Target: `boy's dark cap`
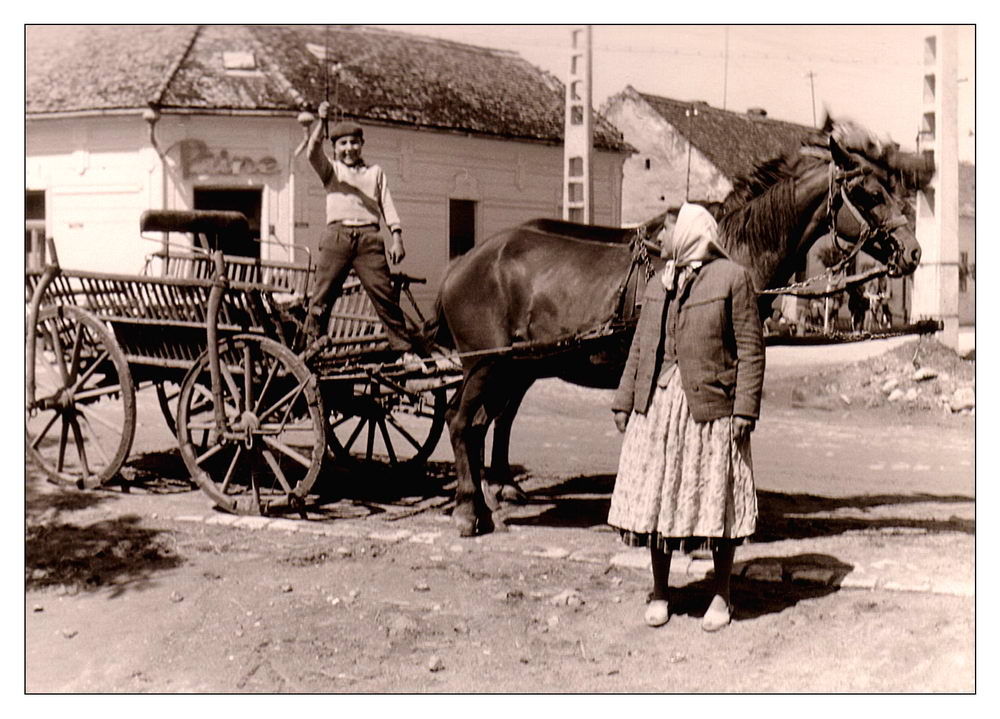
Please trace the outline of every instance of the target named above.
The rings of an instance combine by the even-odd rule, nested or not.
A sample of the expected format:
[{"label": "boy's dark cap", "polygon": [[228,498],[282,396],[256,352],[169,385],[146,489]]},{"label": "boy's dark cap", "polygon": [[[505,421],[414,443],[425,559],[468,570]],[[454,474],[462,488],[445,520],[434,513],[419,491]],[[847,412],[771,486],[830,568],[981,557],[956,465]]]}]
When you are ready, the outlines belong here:
[{"label": "boy's dark cap", "polygon": [[363,139],[363,130],[361,126],[356,123],[348,121],[340,121],[331,126],[329,130],[329,138],[332,142],[341,137],[356,135]]}]

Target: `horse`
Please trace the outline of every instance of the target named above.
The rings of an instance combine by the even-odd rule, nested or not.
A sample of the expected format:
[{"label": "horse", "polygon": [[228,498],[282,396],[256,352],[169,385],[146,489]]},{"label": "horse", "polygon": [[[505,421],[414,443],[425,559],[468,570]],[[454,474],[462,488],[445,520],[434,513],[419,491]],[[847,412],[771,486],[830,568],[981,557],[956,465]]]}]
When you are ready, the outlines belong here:
[{"label": "horse", "polygon": [[[502,502],[525,499],[512,480],[508,459],[511,424],[528,389],[538,378],[553,377],[588,387],[614,389],[620,380],[636,320],[636,299],[642,296],[641,284],[662,268],[662,261],[646,252],[649,233],[665,225],[666,213],[631,231],[600,228],[554,220],[536,220],[497,234],[454,261],[447,270],[438,293],[435,327],[437,344],[458,350],[464,378],[445,414],[454,453],[457,480],[452,518],[462,537],[503,528]],[[720,244],[731,258],[748,269],[759,291],[784,281],[803,265],[807,250],[828,231],[846,243],[862,243],[867,252],[896,276],[914,272],[920,258],[920,247],[905,218],[897,192],[920,162],[862,136],[832,129],[789,154],[761,164],[737,183],[718,211]],[[492,460],[488,477],[485,472],[485,438],[491,422],[494,427]],[[760,297],[762,316],[768,315],[771,297]]]}]

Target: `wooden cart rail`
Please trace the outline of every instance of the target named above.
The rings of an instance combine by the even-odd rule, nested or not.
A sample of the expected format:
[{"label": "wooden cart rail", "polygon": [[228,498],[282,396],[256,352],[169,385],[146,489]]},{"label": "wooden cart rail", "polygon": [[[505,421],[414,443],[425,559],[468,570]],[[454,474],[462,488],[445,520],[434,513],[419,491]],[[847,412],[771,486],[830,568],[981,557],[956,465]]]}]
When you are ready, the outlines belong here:
[{"label": "wooden cart rail", "polygon": [[[231,281],[255,284],[264,284],[301,297],[307,296],[311,277],[314,270],[312,266],[291,262],[272,260],[260,260],[252,257],[226,256],[226,273]],[[144,274],[152,276],[211,279],[215,272],[211,256],[191,251],[179,251],[161,250],[148,256]],[[159,266],[159,275],[152,275],[155,265]]]},{"label": "wooden cart rail", "polygon": [[[330,352],[334,357],[342,358],[385,349],[388,345],[385,332],[370,300],[356,275],[351,273],[345,281],[342,291],[331,310],[327,334],[331,337]],[[226,273],[231,281],[266,285],[288,304],[300,303],[303,309],[308,302],[311,279],[315,270],[313,266],[273,260],[259,260],[254,258],[225,256]],[[158,260],[165,277],[207,279],[215,276],[211,256],[198,252],[173,252],[160,250],[147,260],[147,270],[154,259]],[[414,279],[395,275],[398,285]]]},{"label": "wooden cart rail", "polygon": [[[212,280],[196,278],[166,278],[137,275],[114,275],[85,271],[61,271],[52,280],[41,300],[41,308],[70,304],[85,309],[110,325],[128,363],[182,369],[188,367],[205,350],[209,294],[214,284]],[[243,332],[280,335],[279,314],[270,295],[282,289],[264,285],[234,282],[229,284],[219,308],[218,325],[221,334]],[[32,292],[40,279],[40,273],[26,273],[26,291]]]}]

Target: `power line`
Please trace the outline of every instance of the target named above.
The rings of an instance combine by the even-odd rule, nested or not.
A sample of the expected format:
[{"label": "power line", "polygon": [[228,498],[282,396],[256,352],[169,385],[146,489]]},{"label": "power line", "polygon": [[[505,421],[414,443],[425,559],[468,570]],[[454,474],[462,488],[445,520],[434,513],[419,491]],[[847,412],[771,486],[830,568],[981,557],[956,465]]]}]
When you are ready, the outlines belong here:
[{"label": "power line", "polygon": [[[592,48],[596,51],[634,55],[659,55],[681,57],[697,57],[722,60],[728,56],[730,60],[765,60],[791,62],[820,62],[839,65],[893,66],[919,68],[924,66],[918,61],[893,61],[879,57],[868,58],[844,55],[837,56],[789,53],[755,53],[751,52],[735,53],[726,51],[700,50],[689,50],[676,48],[624,46],[595,44]],[[571,50],[567,45],[541,42],[528,42],[510,41],[502,43],[505,48],[517,47],[558,51]],[[490,46],[496,46],[497,37],[496,33],[482,33],[483,37],[489,38]],[[451,39],[444,36],[434,36],[443,39]]]}]

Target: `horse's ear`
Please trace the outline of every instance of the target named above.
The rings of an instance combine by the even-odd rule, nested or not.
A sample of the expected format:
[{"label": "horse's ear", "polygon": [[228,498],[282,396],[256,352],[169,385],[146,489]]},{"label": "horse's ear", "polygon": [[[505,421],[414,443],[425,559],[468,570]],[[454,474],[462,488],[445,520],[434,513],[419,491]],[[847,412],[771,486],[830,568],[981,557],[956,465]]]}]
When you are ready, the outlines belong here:
[{"label": "horse's ear", "polygon": [[842,169],[853,169],[856,163],[849,153],[842,148],[835,138],[831,135],[829,139],[829,147],[833,159],[836,165]]},{"label": "horse's ear", "polygon": [[835,126],[835,123],[827,108],[824,107],[822,130],[825,134],[831,134]]}]

